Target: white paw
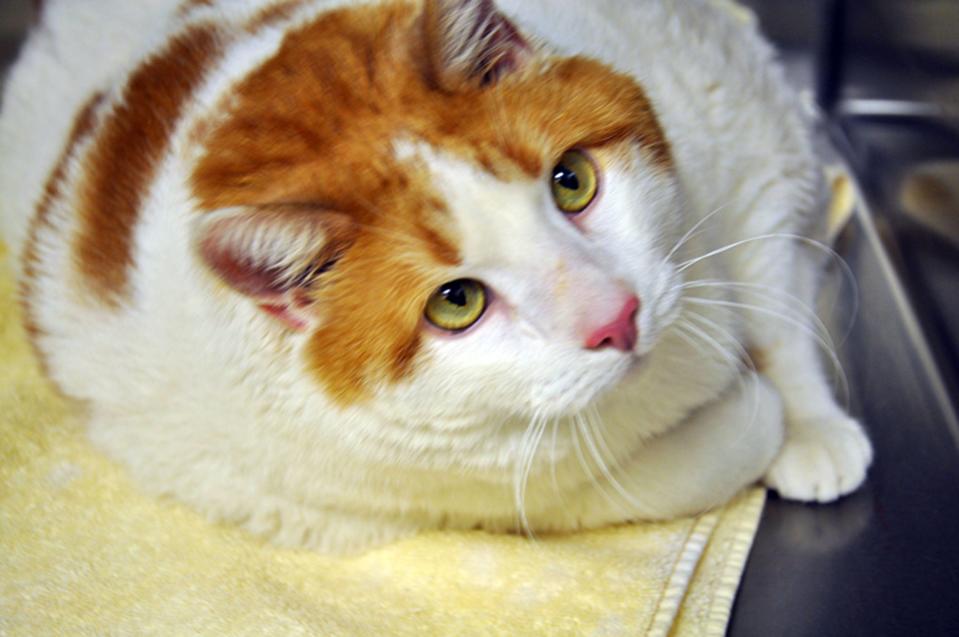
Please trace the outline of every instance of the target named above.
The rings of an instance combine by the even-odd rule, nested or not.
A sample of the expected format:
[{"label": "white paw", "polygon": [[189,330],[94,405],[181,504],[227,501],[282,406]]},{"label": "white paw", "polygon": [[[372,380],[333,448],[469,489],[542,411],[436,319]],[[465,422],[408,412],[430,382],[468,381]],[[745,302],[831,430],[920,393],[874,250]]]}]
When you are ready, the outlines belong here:
[{"label": "white paw", "polygon": [[803,501],[827,502],[832,501],[854,490],[862,484],[873,455],[871,444],[858,423],[844,416],[832,420],[798,423],[788,425],[786,442],[764,477],[764,483],[785,498]]}]

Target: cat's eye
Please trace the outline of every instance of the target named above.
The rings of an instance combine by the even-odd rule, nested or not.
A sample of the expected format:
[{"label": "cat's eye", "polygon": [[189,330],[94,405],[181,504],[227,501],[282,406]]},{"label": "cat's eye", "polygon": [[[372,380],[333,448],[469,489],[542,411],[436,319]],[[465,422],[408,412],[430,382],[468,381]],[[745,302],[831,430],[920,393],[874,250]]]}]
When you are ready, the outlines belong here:
[{"label": "cat's eye", "polygon": [[551,186],[553,198],[558,208],[563,212],[571,215],[583,211],[595,198],[598,188],[598,177],[596,169],[592,161],[584,152],[577,150],[572,150],[565,152],[552,170],[551,179]]},{"label": "cat's eye", "polygon": [[425,309],[425,315],[428,321],[441,329],[454,332],[463,330],[475,324],[486,310],[488,299],[487,291],[481,282],[471,279],[459,279],[443,284],[430,296]]}]

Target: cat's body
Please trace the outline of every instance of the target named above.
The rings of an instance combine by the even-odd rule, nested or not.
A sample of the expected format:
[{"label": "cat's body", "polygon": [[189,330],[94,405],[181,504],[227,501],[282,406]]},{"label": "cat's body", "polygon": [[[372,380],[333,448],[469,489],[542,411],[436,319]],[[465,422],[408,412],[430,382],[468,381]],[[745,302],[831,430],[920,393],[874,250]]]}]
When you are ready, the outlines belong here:
[{"label": "cat's body", "polygon": [[[90,401],[90,436],[153,492],[172,494],[216,518],[236,521],[281,543],[348,551],[429,527],[570,530],[632,519],[672,517],[714,507],[760,477],[789,497],[828,501],[860,484],[872,453],[859,427],[834,404],[820,367],[809,319],[783,293],[811,305],[821,255],[786,235],[817,236],[822,207],[820,177],[796,103],[759,36],[708,2],[509,0],[452,2],[370,4],[338,0],[234,0],[83,3],[51,0],[7,87],[0,126],[2,229],[20,264],[26,322],[50,375],[65,393]],[[462,278],[481,280],[489,289],[489,307],[471,330],[444,333],[422,318],[432,289]],[[601,172],[599,193],[582,214],[563,215],[550,199],[549,169],[569,147],[585,149]],[[761,375],[746,369],[733,338],[762,356]],[[774,234],[703,258],[734,242]]]}]

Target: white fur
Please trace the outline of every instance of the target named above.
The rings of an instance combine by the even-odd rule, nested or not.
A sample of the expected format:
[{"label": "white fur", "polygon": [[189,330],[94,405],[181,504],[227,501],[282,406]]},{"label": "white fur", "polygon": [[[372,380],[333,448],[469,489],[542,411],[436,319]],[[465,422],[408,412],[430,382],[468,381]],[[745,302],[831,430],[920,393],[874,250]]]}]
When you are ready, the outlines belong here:
[{"label": "white fur", "polygon": [[[212,111],[232,86],[276,51],[285,30],[348,0],[315,0],[291,19],[256,36],[232,40],[192,102],[143,206],[136,232],[132,300],[118,312],[86,299],[66,249],[76,229],[68,196],[51,211],[52,227],[39,235],[40,271],[34,305],[44,336],[39,343],[60,386],[91,403],[90,436],[153,492],[172,494],[218,519],[232,520],[282,543],[348,551],[435,526],[552,529],[588,527],[635,518],[664,518],[714,507],[760,476],[787,497],[828,501],[859,486],[871,458],[870,448],[858,425],[834,403],[822,374],[814,340],[794,324],[771,317],[783,304],[740,288],[680,288],[682,281],[715,280],[773,288],[812,304],[820,259],[800,242],[782,238],[758,239],[681,267],[682,263],[739,241],[780,232],[817,237],[822,185],[796,100],[757,33],[704,0],[598,0],[500,0],[499,5],[522,29],[556,52],[593,56],[638,79],[658,112],[676,161],[675,178],[649,165],[640,149],[627,161],[604,166],[603,193],[579,230],[551,206],[546,182],[501,183],[465,161],[403,139],[394,140],[398,152],[431,170],[455,217],[464,255],[461,275],[483,279],[497,295],[482,323],[457,339],[428,339],[431,363],[403,384],[381,387],[372,404],[337,409],[301,365],[304,335],[285,331],[250,302],[218,283],[198,262],[190,243],[196,218],[186,180],[198,150],[186,141],[191,122]],[[175,0],[75,2],[53,0],[9,81],[0,118],[0,184],[3,233],[19,256],[31,216],[78,107],[97,89],[115,96],[130,68],[188,21],[213,19],[240,24],[269,0],[226,0],[174,19]],[[587,351],[580,345],[583,322],[607,309],[624,289],[643,299],[638,319],[640,368],[616,350]],[[767,379],[740,369],[742,344],[765,350]],[[754,302],[767,311],[746,311],[724,303]],[[808,328],[810,320],[800,313],[791,318]],[[80,168],[74,157],[67,183]]]}]

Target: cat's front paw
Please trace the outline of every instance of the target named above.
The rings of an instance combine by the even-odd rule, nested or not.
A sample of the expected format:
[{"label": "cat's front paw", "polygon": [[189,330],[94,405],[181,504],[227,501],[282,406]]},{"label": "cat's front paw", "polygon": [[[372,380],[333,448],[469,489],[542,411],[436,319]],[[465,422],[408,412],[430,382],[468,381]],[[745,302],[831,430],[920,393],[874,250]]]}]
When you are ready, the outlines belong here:
[{"label": "cat's front paw", "polygon": [[855,420],[843,416],[831,420],[790,425],[785,444],[764,477],[765,484],[776,491],[784,498],[810,502],[830,502],[854,490],[862,484],[873,455],[872,446],[861,427]]}]

